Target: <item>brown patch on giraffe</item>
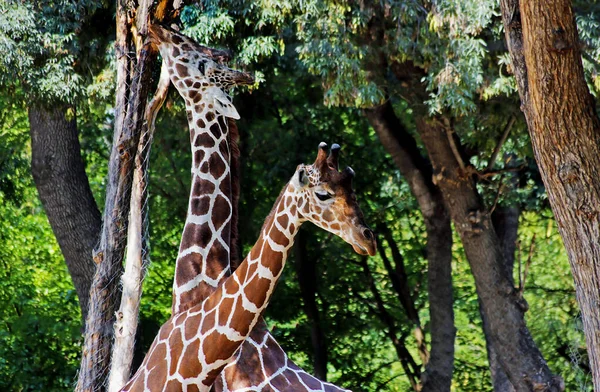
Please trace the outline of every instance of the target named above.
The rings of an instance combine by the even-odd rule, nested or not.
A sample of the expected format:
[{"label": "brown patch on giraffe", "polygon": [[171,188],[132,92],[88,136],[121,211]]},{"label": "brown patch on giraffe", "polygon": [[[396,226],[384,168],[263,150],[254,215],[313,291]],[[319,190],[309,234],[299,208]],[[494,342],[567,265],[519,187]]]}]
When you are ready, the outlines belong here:
[{"label": "brown patch on giraffe", "polygon": [[221,157],[217,154],[212,154],[209,158],[208,163],[210,167],[210,173],[214,178],[218,178],[222,177],[222,176],[226,170],[227,166],[226,164]]},{"label": "brown patch on giraffe", "polygon": [[210,371],[207,375],[206,379],[202,381],[203,384],[208,386],[212,385],[212,384],[215,379],[221,372],[225,366],[226,365],[222,365],[217,368]]},{"label": "brown patch on giraffe", "polygon": [[187,387],[187,392],[200,392],[199,387],[197,385],[193,384],[189,384]]},{"label": "brown patch on giraffe", "polygon": [[239,288],[239,284],[233,279],[230,279],[224,287],[227,294],[232,295],[238,292]]},{"label": "brown patch on giraffe", "polygon": [[263,356],[263,363],[265,371],[267,377],[270,377],[280,369],[281,365],[285,363],[286,359],[285,354],[281,348],[270,338],[266,345],[269,355]]},{"label": "brown patch on giraffe", "polygon": [[[184,80],[185,85],[189,88],[190,87],[192,86],[193,82],[193,80],[189,78],[188,78]],[[191,94],[190,97],[191,99]]]},{"label": "brown patch on giraffe", "polygon": [[[149,373],[147,381],[148,385],[163,385],[166,383],[166,379],[167,375],[166,372],[162,371],[161,367],[158,367],[154,369],[149,371]],[[161,360],[162,361],[166,357],[162,357]],[[140,380],[142,385],[144,381]],[[166,356],[166,351],[165,354]]]},{"label": "brown patch on giraffe", "polygon": [[189,123],[191,123],[193,119],[193,114],[191,110],[186,110],[186,114],[188,122]]},{"label": "brown patch on giraffe", "polygon": [[263,278],[256,275],[252,279],[248,284],[244,290],[244,293],[247,299],[257,306],[259,308],[263,306],[266,300],[267,292],[270,288],[271,282],[269,279]]},{"label": "brown patch on giraffe", "polygon": [[289,221],[287,214],[283,214],[277,217],[277,221],[283,228],[287,228]]},{"label": "brown patch on giraffe", "polygon": [[227,251],[220,241],[215,241],[209,250],[206,262],[206,274],[214,279],[216,279],[219,274],[228,266],[227,260],[229,259]]},{"label": "brown patch on giraffe", "polygon": [[199,147],[212,147],[214,142],[212,138],[208,133],[204,132],[198,132],[194,140],[194,147],[198,148]]},{"label": "brown patch on giraffe", "polygon": [[[228,200],[219,193],[214,200],[214,206],[212,212],[212,219],[215,229],[218,230],[221,228],[228,218],[230,218],[232,213],[230,205]],[[229,240],[229,238],[226,239]]]},{"label": "brown patch on giraffe", "polygon": [[178,327],[182,325],[185,322],[187,315],[186,313],[182,313],[177,316],[176,317],[174,321],[175,326]]},{"label": "brown patch on giraffe", "polygon": [[172,36],[171,41],[176,45],[178,45],[182,43],[183,41],[183,39],[177,35],[176,34],[172,34]]},{"label": "brown patch on giraffe", "polygon": [[261,255],[263,247],[264,247],[264,240],[261,236],[257,242],[255,244],[251,250],[250,255],[251,259],[257,259]]},{"label": "brown patch on giraffe", "polygon": [[194,152],[194,162],[195,164],[199,164],[204,158],[205,154],[205,151],[201,149],[199,149]]},{"label": "brown patch on giraffe", "polygon": [[302,210],[302,213],[306,215],[309,213],[309,204],[307,203],[305,203]]},{"label": "brown patch on giraffe", "polygon": [[233,310],[235,300],[233,299],[235,298],[223,298],[218,308],[218,324],[223,326],[227,325],[228,320],[229,316]]},{"label": "brown patch on giraffe", "polygon": [[191,340],[196,334],[201,322],[202,318],[202,314],[198,314],[188,317],[185,323],[186,324],[184,330],[184,336],[186,340]]},{"label": "brown patch on giraffe", "polygon": [[293,233],[294,233],[295,229],[295,226],[292,222],[289,227],[290,232]]},{"label": "brown patch on giraffe", "polygon": [[211,239],[212,235],[208,223],[204,223],[200,225],[193,224],[189,224],[185,226],[183,231],[180,249],[186,249],[192,246],[196,245],[200,247],[205,247]]},{"label": "brown patch on giraffe", "polygon": [[184,51],[188,51],[192,50],[192,48],[190,44],[186,43],[184,43],[181,47],[182,50]]},{"label": "brown patch on giraffe", "polygon": [[188,69],[184,65],[180,64],[176,64],[175,67],[176,71],[179,76],[179,77],[184,78],[188,76],[189,76]]},{"label": "brown patch on giraffe", "polygon": [[333,230],[337,231],[341,230],[341,228],[339,224],[337,223],[333,223],[330,225],[330,229]]},{"label": "brown patch on giraffe", "polygon": [[[180,273],[176,274],[175,281],[178,287],[184,284],[189,280],[200,273],[200,269],[202,258],[200,254],[196,253],[190,253],[178,259],[178,266]],[[188,296],[191,292],[180,294],[183,299],[188,293]]]},{"label": "brown patch on giraffe", "polygon": [[172,48],[172,57],[176,57],[180,55],[180,52],[178,48],[174,46]]},{"label": "brown patch on giraffe", "polygon": [[[178,380],[174,379],[173,380],[169,380],[164,390],[167,392],[179,392],[183,391],[183,385]],[[158,384],[161,385],[165,385],[163,384]]]},{"label": "brown patch on giraffe", "polygon": [[199,89],[201,87],[201,83],[197,81],[197,82],[194,83],[193,86],[194,89]]},{"label": "brown patch on giraffe", "polygon": [[204,334],[215,326],[216,310],[215,310],[205,314],[201,321],[201,325],[200,330],[201,334]]},{"label": "brown patch on giraffe", "polygon": [[[206,117],[207,121],[210,122],[214,120],[215,118],[215,114],[212,112],[207,112]],[[212,108],[212,104],[209,104],[209,108]]]},{"label": "brown patch on giraffe", "polygon": [[[206,199],[206,200],[210,201],[209,195],[213,194],[215,190],[215,186],[214,183],[206,179],[202,179],[198,178],[194,183],[192,189],[192,196],[199,197],[197,196],[202,195],[202,199]],[[192,211],[193,215],[197,215],[196,213]],[[204,213],[208,212],[207,209]]]},{"label": "brown patch on giraffe", "polygon": [[292,205],[290,208],[290,212],[292,216],[295,216],[296,214],[296,205]]},{"label": "brown patch on giraffe", "polygon": [[177,370],[177,363],[182,353],[183,345],[181,333],[181,330],[178,328],[173,331],[168,341],[168,345],[171,359],[169,370],[169,375],[175,374]]},{"label": "brown patch on giraffe", "polygon": [[[242,263],[235,272],[236,275],[241,278],[238,280],[242,281],[246,279],[245,278],[248,272],[248,263]],[[237,284],[236,282],[236,286],[237,288]],[[233,279],[230,280],[233,281]]]},{"label": "brown patch on giraffe", "polygon": [[[285,200],[285,207],[287,207],[292,203],[292,199],[291,196],[287,196]],[[280,211],[282,211],[284,209],[282,205],[280,205],[279,210]]]},{"label": "brown patch on giraffe", "polygon": [[173,328],[173,324],[171,323],[165,323],[161,329],[159,331],[159,340],[164,341],[162,340],[166,340],[169,336]]},{"label": "brown patch on giraffe", "polygon": [[196,123],[199,128],[203,128],[207,125],[206,124],[203,119],[198,119]]},{"label": "brown patch on giraffe", "polygon": [[[202,99],[202,94],[198,93],[197,92],[193,100],[193,101],[195,104],[201,101]],[[199,112],[201,112],[200,110]]]},{"label": "brown patch on giraffe", "polygon": [[199,171],[202,173],[207,174],[209,171],[209,164],[206,160],[205,163],[204,161],[200,167],[199,166]]},{"label": "brown patch on giraffe", "polygon": [[202,366],[198,358],[198,354],[200,345],[200,340],[196,339],[187,346],[183,354],[183,358],[185,359],[179,369],[179,374],[184,378],[189,378],[198,376],[202,370]]},{"label": "brown patch on giraffe", "polygon": [[283,233],[277,232],[277,234],[273,233],[271,236],[272,240],[277,244],[283,247],[287,247],[290,243],[290,239],[286,237]]},{"label": "brown patch on giraffe", "polygon": [[[190,89],[188,93],[188,97],[193,103],[197,102],[199,95],[200,95],[197,90]],[[201,96],[200,97],[201,99]]]},{"label": "brown patch on giraffe", "polygon": [[276,378],[271,379],[270,384],[279,391],[284,391],[288,389],[292,384],[290,382],[287,377],[282,374],[279,375],[275,377]]},{"label": "brown patch on giraffe", "polygon": [[332,210],[326,210],[322,215],[322,219],[325,221],[330,222],[334,220],[334,217],[332,212],[330,211]]},{"label": "brown patch on giraffe", "polygon": [[250,331],[250,322],[254,317],[254,313],[248,311],[244,309],[242,305],[241,299],[236,305],[235,309],[233,311],[232,325],[239,333],[243,335],[247,335]]},{"label": "brown patch on giraffe", "polygon": [[236,347],[239,346],[239,342],[234,342],[228,339],[227,336],[216,331],[213,331],[205,337],[202,343],[202,349],[205,355],[206,361],[208,364],[213,363],[219,360],[225,360],[231,357]]},{"label": "brown patch on giraffe", "polygon": [[[212,134],[217,138],[221,137],[221,136],[223,133],[221,125],[217,122],[214,122],[210,127],[211,134]],[[208,119],[208,115],[207,113],[207,117]]]},{"label": "brown patch on giraffe", "polygon": [[320,384],[316,379],[305,373],[300,373],[300,377],[309,388],[314,389],[320,389]]}]

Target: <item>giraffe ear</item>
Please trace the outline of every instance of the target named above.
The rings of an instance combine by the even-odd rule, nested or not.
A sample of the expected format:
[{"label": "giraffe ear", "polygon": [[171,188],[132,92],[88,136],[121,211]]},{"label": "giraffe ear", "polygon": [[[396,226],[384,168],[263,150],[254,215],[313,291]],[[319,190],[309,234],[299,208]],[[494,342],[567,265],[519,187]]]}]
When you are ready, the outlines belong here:
[{"label": "giraffe ear", "polygon": [[309,180],[305,169],[299,169],[297,173],[297,179],[299,187],[303,187],[309,184]]},{"label": "giraffe ear", "polygon": [[235,119],[240,119],[240,116],[235,107],[229,98],[222,90],[218,89],[221,94],[215,94],[214,105],[216,111],[222,115],[228,117]]}]

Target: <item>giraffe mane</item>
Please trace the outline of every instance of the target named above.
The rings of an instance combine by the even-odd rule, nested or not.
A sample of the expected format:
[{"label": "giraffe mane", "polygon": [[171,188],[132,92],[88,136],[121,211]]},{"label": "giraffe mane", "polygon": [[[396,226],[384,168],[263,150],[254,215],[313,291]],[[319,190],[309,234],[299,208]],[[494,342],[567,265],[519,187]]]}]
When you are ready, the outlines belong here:
[{"label": "giraffe mane", "polygon": [[228,116],[227,118],[229,129],[230,161],[231,184],[232,202],[232,215],[230,225],[230,267],[232,272],[240,265],[239,241],[238,222],[239,216],[238,211],[239,207],[240,185],[240,151],[238,141],[239,143],[239,132],[236,121]]}]

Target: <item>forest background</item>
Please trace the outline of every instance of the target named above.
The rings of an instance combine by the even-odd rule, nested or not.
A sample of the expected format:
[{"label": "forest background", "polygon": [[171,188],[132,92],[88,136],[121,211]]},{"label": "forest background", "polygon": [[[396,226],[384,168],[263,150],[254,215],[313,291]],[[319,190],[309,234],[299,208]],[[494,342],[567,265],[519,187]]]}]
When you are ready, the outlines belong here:
[{"label": "forest background", "polygon": [[[342,163],[352,166],[357,174],[354,185],[367,221],[376,231],[380,248],[376,257],[366,259],[354,254],[348,245],[311,227],[303,228],[266,316],[274,335],[298,365],[334,383],[358,391],[409,391],[423,370],[423,343],[415,330],[423,330],[427,347],[434,339],[432,329],[454,342],[452,389],[458,391],[487,391],[499,377],[489,359],[474,279],[460,236],[450,232],[448,214],[435,209],[433,215],[414,194],[414,172],[406,171],[404,157],[409,155],[421,173],[432,173],[418,123],[425,116],[440,121],[470,174],[477,194],[491,216],[518,293],[527,301],[526,325],[553,373],[563,377],[568,391],[593,390],[582,325],[568,262],[533,155],[505,42],[499,2],[466,0],[361,2],[327,1],[231,1],[206,1],[183,7],[180,21],[184,32],[205,45],[230,48],[236,55],[232,66],[254,72],[259,82],[253,88],[236,92],[234,102],[240,113],[242,168],[239,230],[243,253],[247,253],[282,186],[299,163],[312,161],[319,141],[342,144]],[[38,390],[63,391],[72,389],[80,359],[83,303],[80,307],[77,288],[84,272],[69,269],[50,224],[37,192],[65,192],[47,168],[54,163],[36,159],[36,141],[64,137],[64,155],[81,153],[93,199],[83,232],[100,224],[114,117],[115,96],[114,3],[107,1],[43,1],[2,3],[0,9],[0,289],[0,389],[10,391]],[[152,262],[144,286],[140,320],[138,364],[161,324],[169,317],[173,270],[185,215],[189,186],[189,139],[182,101],[173,88],[158,118],[150,165],[150,234]],[[600,10],[593,2],[574,2],[587,84],[595,97],[600,88]],[[438,229],[445,233],[452,253],[447,266],[432,265],[431,233]],[[444,327],[432,327],[431,306],[451,305]],[[413,149],[405,150],[406,140],[414,140]]]}]

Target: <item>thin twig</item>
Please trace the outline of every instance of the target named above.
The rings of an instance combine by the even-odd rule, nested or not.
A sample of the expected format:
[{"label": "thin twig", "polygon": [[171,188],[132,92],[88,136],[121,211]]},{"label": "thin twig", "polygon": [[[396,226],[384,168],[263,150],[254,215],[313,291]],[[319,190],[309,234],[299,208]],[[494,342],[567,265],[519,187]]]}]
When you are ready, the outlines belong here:
[{"label": "thin twig", "polygon": [[491,215],[495,210],[497,206],[499,199],[502,190],[504,185],[503,181],[504,175],[502,175],[500,179],[500,183],[498,187],[498,189],[496,193],[495,199],[492,206],[491,210],[489,211],[489,215]]},{"label": "thin twig", "polygon": [[516,115],[512,114],[509,119],[505,127],[501,137],[498,141],[496,146],[490,158],[486,171],[491,171],[499,153],[502,146],[505,142],[516,120]]},{"label": "thin twig", "polygon": [[457,146],[453,137],[453,133],[454,133],[453,129],[447,124],[445,124],[441,123],[442,126],[446,133],[447,138],[454,156],[462,171],[464,171],[466,167],[466,166],[460,154]]},{"label": "thin twig", "polygon": [[535,246],[536,235],[535,232],[532,238],[529,250],[528,258],[526,263],[523,277],[521,286],[520,287],[520,293],[522,297],[522,294],[523,296],[526,279],[528,274],[532,259],[532,256]]}]

